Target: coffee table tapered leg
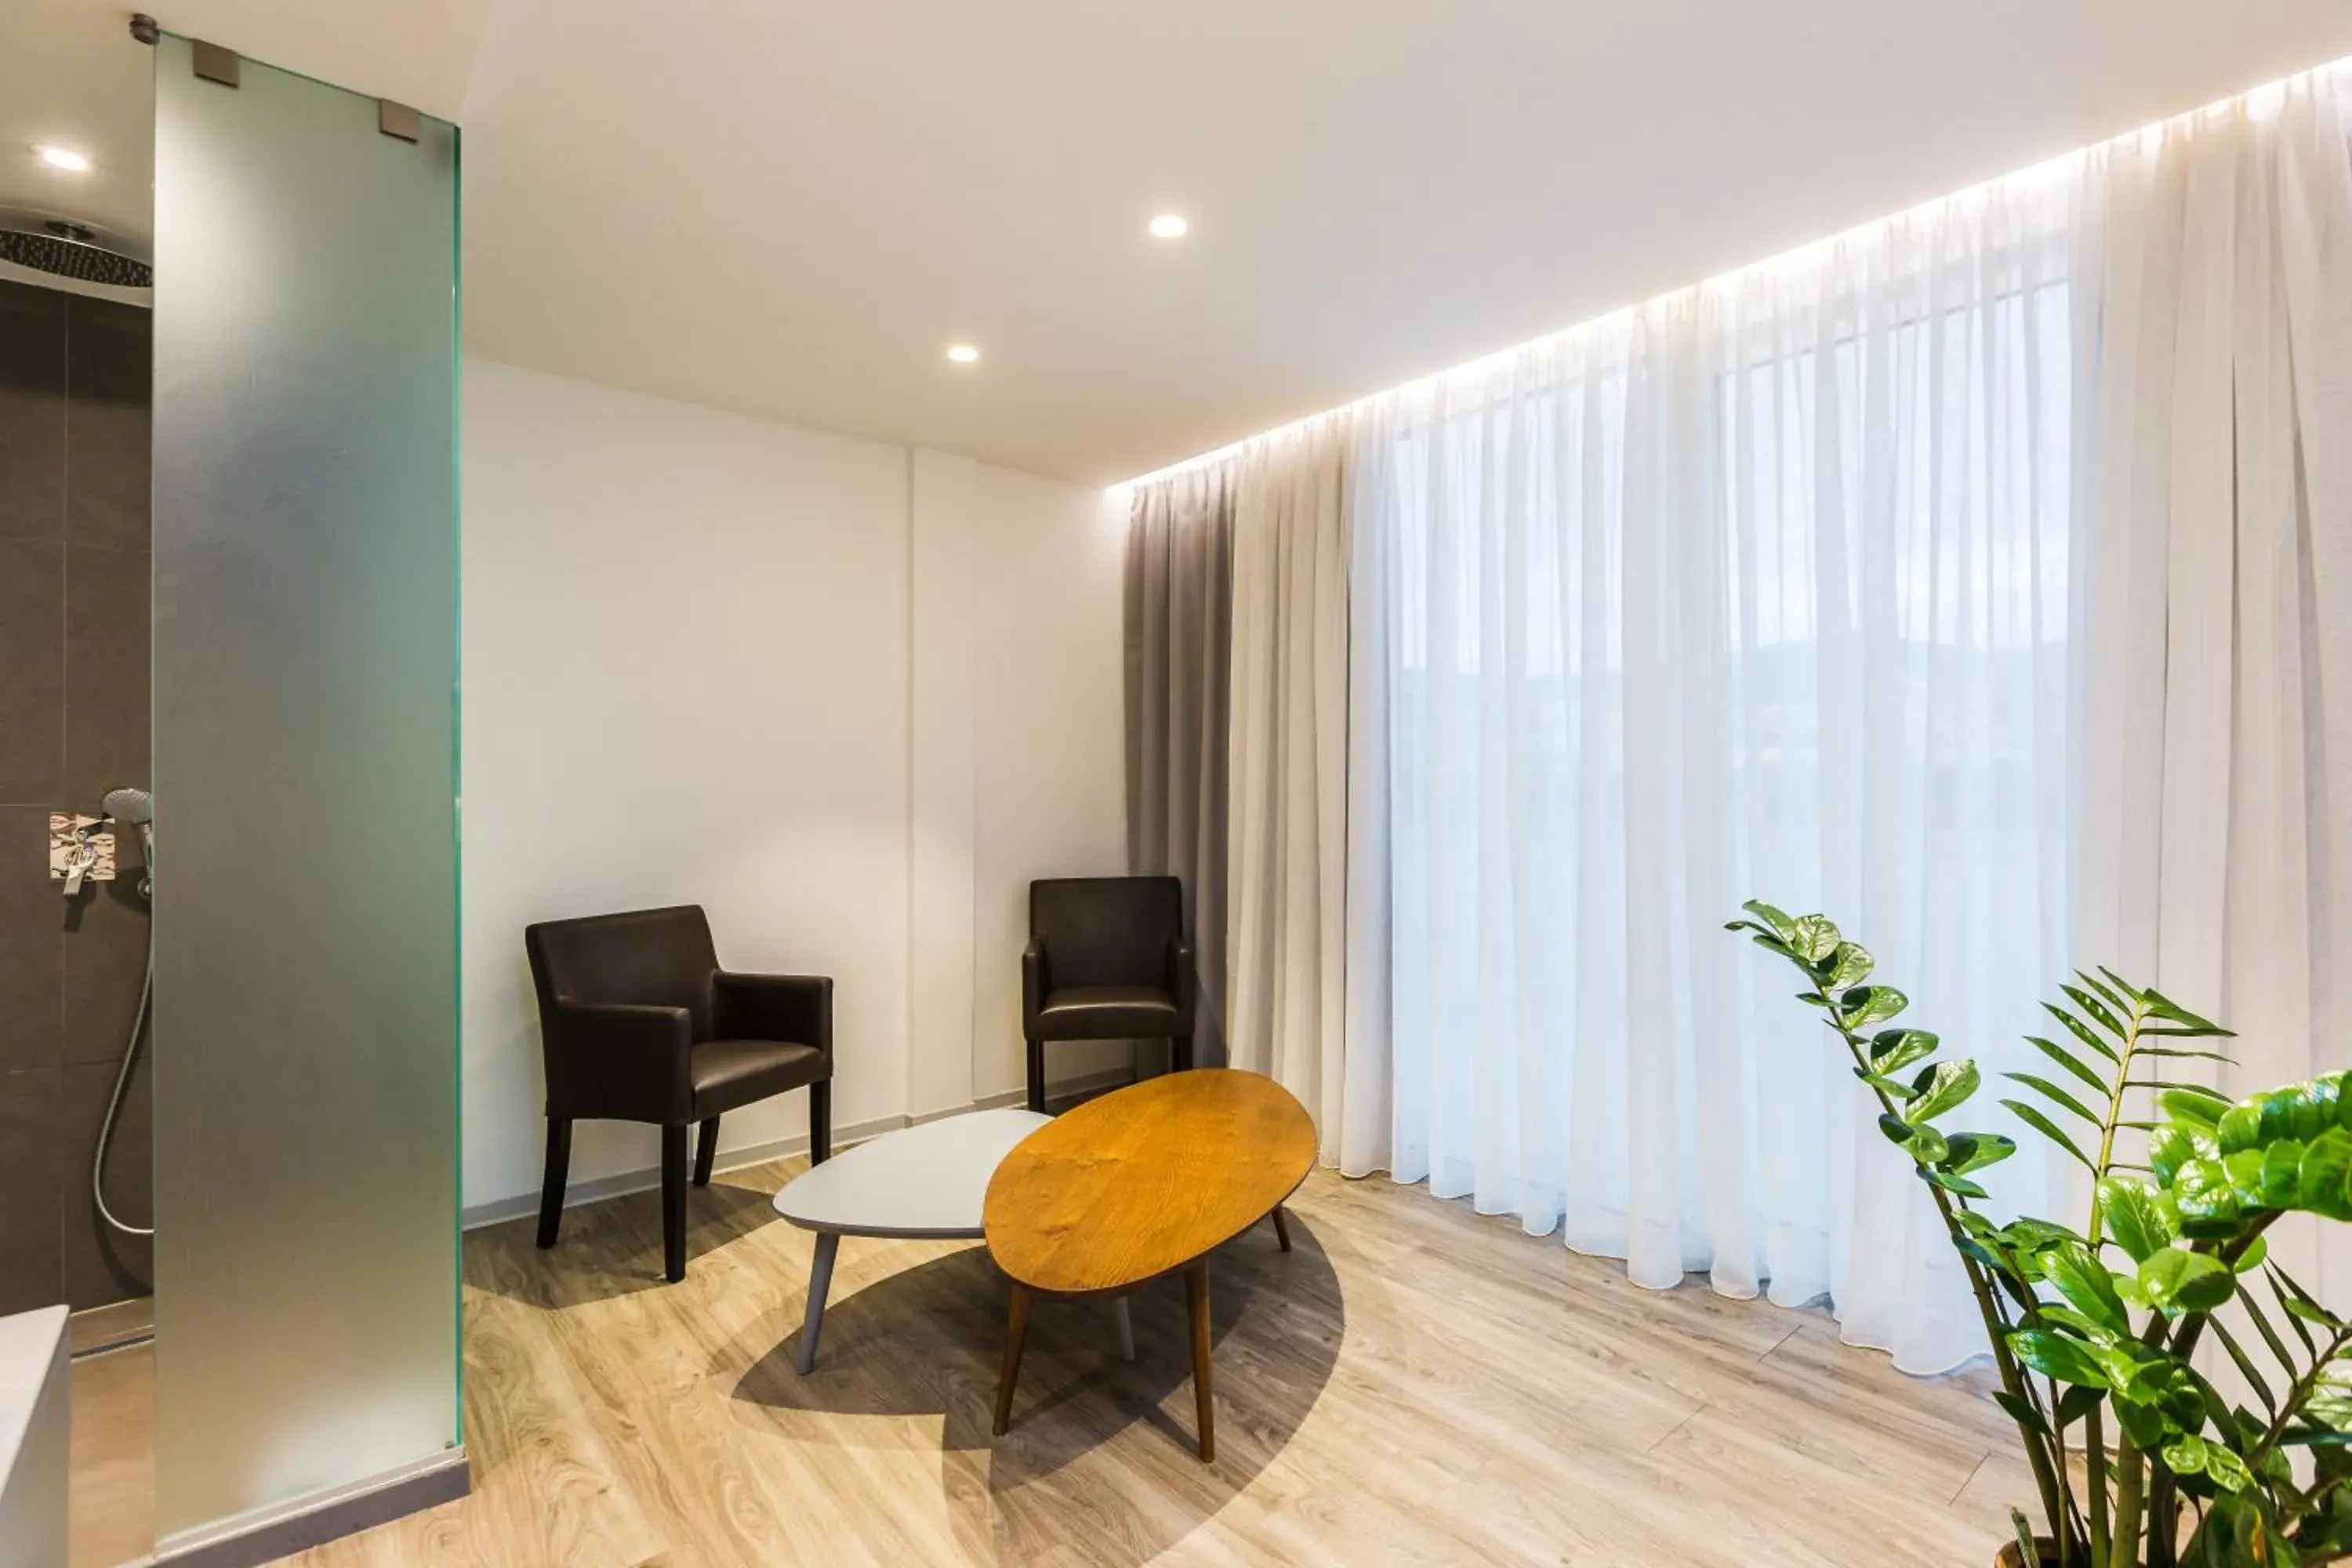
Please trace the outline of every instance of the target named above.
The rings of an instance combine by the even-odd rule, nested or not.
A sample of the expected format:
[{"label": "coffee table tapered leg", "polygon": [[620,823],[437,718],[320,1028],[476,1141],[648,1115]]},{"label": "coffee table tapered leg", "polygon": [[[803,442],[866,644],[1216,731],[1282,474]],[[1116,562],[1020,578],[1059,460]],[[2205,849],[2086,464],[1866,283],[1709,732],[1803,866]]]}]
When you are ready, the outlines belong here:
[{"label": "coffee table tapered leg", "polygon": [[994,1413],[993,1434],[1001,1436],[1008,1432],[1010,1412],[1023,1351],[1031,1293],[1015,1282],[1012,1288],[1009,1314]]},{"label": "coffee table tapered leg", "polygon": [[804,1310],[804,1321],[795,1362],[797,1374],[807,1376],[813,1370],[840,1237],[836,1232],[821,1232],[817,1235]]},{"label": "coffee table tapered leg", "polygon": [[1132,1363],[1137,1358],[1129,1300],[1126,1296],[1113,1298],[1111,1304],[1119,1357],[1122,1362]]},{"label": "coffee table tapered leg", "polygon": [[1214,1455],[1208,1264],[1205,1258],[1190,1267],[1185,1273],[1191,1329],[1200,1459],[1204,1463],[1213,1462]]},{"label": "coffee table tapered leg", "polygon": [[1273,1218],[1280,1250],[1286,1253],[1292,1251],[1293,1245],[1286,1214],[1283,1206],[1277,1205],[1273,1211]]}]

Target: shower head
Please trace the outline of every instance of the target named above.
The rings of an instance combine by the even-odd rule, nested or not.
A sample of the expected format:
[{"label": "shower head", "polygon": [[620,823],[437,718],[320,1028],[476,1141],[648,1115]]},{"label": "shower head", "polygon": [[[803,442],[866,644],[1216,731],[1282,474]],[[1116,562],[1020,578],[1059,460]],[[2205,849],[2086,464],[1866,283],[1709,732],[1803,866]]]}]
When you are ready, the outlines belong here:
[{"label": "shower head", "polygon": [[77,280],[141,289],[153,288],[152,266],[125,252],[110,247],[98,232],[85,225],[52,218],[26,219],[13,213],[0,216],[0,260]]},{"label": "shower head", "polygon": [[123,787],[109,792],[103,798],[102,808],[106,816],[126,825],[144,826],[153,822],[153,797],[148,790],[132,787]]}]

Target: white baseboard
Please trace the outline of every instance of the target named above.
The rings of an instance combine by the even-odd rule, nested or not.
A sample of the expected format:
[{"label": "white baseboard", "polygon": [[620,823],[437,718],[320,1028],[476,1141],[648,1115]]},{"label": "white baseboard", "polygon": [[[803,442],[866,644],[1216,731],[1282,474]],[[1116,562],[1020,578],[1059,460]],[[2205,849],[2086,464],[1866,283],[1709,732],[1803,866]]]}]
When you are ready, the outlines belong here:
[{"label": "white baseboard", "polygon": [[[974,1110],[1026,1103],[1026,1088],[1017,1088],[981,1097],[970,1103],[912,1115],[894,1115],[835,1128],[834,1143],[836,1150],[899,1129]],[[660,1173],[657,1164],[572,1183],[567,1187],[564,1206],[568,1209],[658,1187]],[[808,1152],[809,1139],[806,1133],[719,1152],[713,1168],[721,1173]],[[463,1208],[460,1228],[470,1230],[538,1214],[539,1199],[535,1193],[524,1193]],[[1127,1083],[1133,1075],[1130,1068],[1120,1067],[1049,1083],[1049,1099],[1058,1100]]]}]

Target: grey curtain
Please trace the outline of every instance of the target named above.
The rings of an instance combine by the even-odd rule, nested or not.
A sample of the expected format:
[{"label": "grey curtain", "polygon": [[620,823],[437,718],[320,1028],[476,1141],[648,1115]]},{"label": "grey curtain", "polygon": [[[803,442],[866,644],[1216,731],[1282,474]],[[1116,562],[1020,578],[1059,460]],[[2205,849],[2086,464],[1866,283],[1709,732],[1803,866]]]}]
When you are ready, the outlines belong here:
[{"label": "grey curtain", "polygon": [[[1139,487],[1133,499],[1125,574],[1126,762],[1129,868],[1135,874],[1171,874],[1181,879],[1201,993],[1196,1009],[1195,1061],[1218,1066],[1227,1060],[1223,1025],[1226,931],[1227,788],[1235,464],[1221,463],[1194,468]],[[1139,1071],[1165,1070],[1165,1046],[1154,1043]]]}]

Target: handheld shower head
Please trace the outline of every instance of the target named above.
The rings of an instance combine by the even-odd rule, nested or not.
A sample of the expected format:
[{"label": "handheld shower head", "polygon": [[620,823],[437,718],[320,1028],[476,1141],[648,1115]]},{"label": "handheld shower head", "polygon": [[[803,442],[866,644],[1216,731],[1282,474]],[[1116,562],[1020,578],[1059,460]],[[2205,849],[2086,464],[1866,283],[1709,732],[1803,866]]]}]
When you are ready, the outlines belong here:
[{"label": "handheld shower head", "polygon": [[125,825],[143,827],[153,822],[153,797],[150,791],[133,787],[124,787],[110,791],[103,797],[102,807],[105,815]]},{"label": "handheld shower head", "polygon": [[152,898],[153,890],[153,868],[155,861],[155,831],[153,826],[153,796],[149,790],[127,786],[110,791],[102,799],[101,807],[105,815],[121,825],[135,827],[139,835],[145,867],[138,888],[142,895]]}]

